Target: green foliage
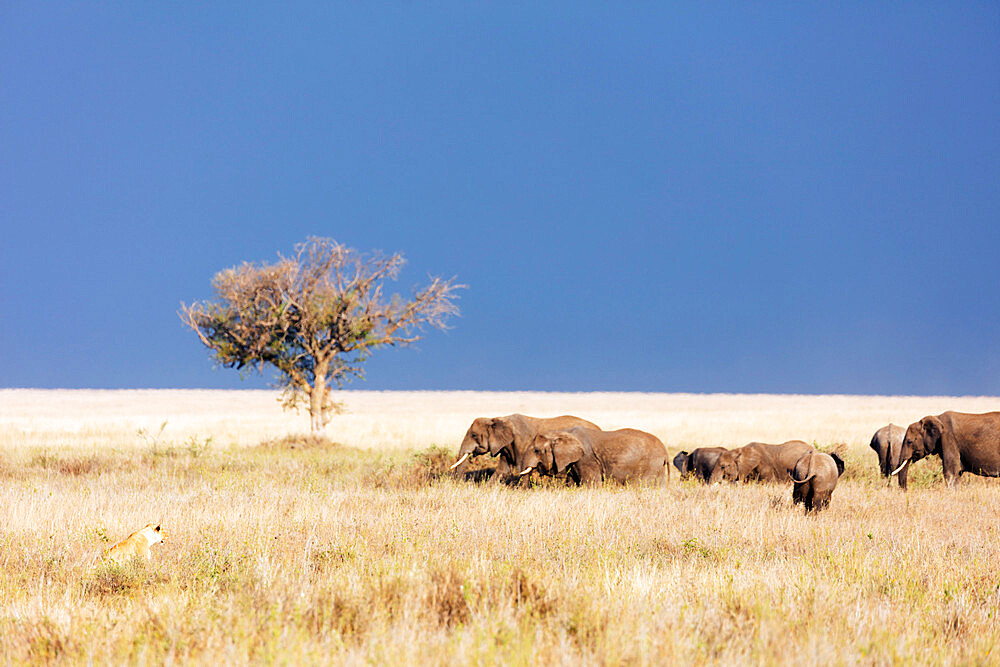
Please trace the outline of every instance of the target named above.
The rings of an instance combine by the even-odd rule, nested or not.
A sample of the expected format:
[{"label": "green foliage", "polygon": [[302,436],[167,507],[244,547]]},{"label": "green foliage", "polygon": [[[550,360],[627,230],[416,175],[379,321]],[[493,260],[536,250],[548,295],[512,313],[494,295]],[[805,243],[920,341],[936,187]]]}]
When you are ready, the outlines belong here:
[{"label": "green foliage", "polygon": [[210,450],[213,442],[213,437],[209,436],[205,438],[198,438],[197,436],[191,435],[185,443],[185,448],[189,455],[196,458],[202,456]]},{"label": "green foliage", "polygon": [[164,447],[162,437],[168,421],[164,420],[160,425],[158,429],[155,433],[144,427],[140,427],[136,432],[137,436],[146,442],[152,455],[157,456]]}]

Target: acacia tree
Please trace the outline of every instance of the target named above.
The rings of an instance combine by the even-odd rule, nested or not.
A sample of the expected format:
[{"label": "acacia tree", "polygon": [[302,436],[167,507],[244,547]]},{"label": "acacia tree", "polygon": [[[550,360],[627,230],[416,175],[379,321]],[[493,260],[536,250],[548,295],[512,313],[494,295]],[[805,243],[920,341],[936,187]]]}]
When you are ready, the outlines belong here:
[{"label": "acacia tree", "polygon": [[226,368],[251,368],[262,374],[266,365],[274,367],[285,408],[307,405],[313,433],[322,432],[338,406],[332,401],[330,385],[335,382],[339,388],[352,377],[363,377],[363,363],[374,349],[385,346],[405,346],[419,340],[425,327],[444,329],[449,316],[458,314],[456,290],[464,286],[432,276],[428,285],[415,289],[410,299],[384,293],[385,281],[396,279],[405,261],[401,254],[363,254],[327,238],[311,238],[295,247],[295,255],[270,264],[247,263],[216,273],[212,282],[217,298],[182,306],[179,314],[183,323],[193,329],[218,363]]}]

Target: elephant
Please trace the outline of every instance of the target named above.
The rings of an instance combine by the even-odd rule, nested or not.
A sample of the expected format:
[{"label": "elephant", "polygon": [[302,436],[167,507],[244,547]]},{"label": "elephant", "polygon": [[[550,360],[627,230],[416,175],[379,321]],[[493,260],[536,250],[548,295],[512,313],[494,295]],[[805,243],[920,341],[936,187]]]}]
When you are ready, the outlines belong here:
[{"label": "elephant", "polygon": [[707,483],[714,467],[720,455],[727,450],[723,447],[707,447],[705,448],[696,448],[692,452],[682,451],[674,457],[673,464],[680,472],[682,479],[692,475],[701,481]]},{"label": "elephant", "polygon": [[562,416],[551,418],[538,418],[517,414],[513,414],[504,417],[486,418],[476,418],[469,428],[460,446],[457,461],[449,468],[459,474],[463,474],[467,466],[467,460],[472,456],[487,454],[500,457],[492,479],[500,481],[509,481],[515,478],[519,457],[540,431],[564,429],[578,426],[600,430],[598,426],[586,420],[573,416]]},{"label": "elephant", "polygon": [[785,481],[800,457],[814,449],[804,442],[795,440],[779,444],[768,444],[753,442],[741,447],[721,453],[709,479],[710,484],[722,481],[742,481],[756,480],[768,482]]},{"label": "elephant", "polygon": [[845,468],[844,462],[837,453],[830,454],[819,452],[815,450],[807,453],[798,459],[789,475],[794,483],[792,498],[794,503],[804,503],[806,513],[814,511],[821,511],[827,508],[837,483]]},{"label": "elephant", "polygon": [[655,435],[629,428],[608,432],[582,427],[539,433],[520,459],[521,477],[536,469],[545,474],[552,475],[568,471],[568,477],[578,484],[596,485],[607,479],[623,482],[634,482],[663,486],[668,475],[666,447]]},{"label": "elephant", "polygon": [[[900,426],[890,424],[876,431],[869,445],[878,455],[880,471],[883,477],[890,478],[890,472],[898,463],[900,450],[906,430]],[[907,483],[906,470],[900,472],[897,478],[899,486],[905,490]]]},{"label": "elephant", "polygon": [[930,455],[937,454],[941,457],[945,483],[952,487],[964,472],[990,477],[1000,477],[1000,412],[973,414],[948,411],[936,416],[927,416],[919,421],[909,425],[905,433],[898,459],[892,463],[898,465],[889,475],[902,474],[907,471],[910,464]]}]

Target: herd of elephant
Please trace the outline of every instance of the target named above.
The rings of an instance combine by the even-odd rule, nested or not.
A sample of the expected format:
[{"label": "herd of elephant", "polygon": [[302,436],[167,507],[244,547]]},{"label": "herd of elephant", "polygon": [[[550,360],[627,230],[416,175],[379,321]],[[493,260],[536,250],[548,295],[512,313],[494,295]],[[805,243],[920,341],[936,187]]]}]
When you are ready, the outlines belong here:
[{"label": "herd of elephant", "polygon": [[[669,477],[666,448],[660,439],[650,433],[629,428],[606,432],[593,423],[574,416],[538,418],[515,414],[502,417],[475,419],[465,435],[451,470],[464,475],[472,456],[489,455],[499,459],[492,479],[515,484],[534,471],[549,476],[564,474],[572,483],[594,485],[606,480],[663,486]],[[974,414],[950,412],[925,417],[905,428],[891,424],[876,431],[869,445],[877,452],[881,474],[888,478],[896,475],[900,487],[906,488],[909,465],[927,456],[937,455],[942,459],[945,483],[952,486],[963,472],[992,477],[1000,476],[1000,412]],[[803,504],[807,512],[826,509],[845,466],[839,455],[820,452],[804,442],[796,440],[778,444],[751,443],[739,448],[708,447],[679,452],[672,461],[683,477],[693,476],[705,483],[761,481],[793,483],[793,502]]]}]

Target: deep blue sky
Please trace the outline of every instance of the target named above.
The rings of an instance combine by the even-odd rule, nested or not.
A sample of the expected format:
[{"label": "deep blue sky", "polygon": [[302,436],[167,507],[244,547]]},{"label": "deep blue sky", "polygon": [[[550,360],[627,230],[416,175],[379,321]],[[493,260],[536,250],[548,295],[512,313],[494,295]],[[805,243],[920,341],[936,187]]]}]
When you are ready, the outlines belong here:
[{"label": "deep blue sky", "polygon": [[177,319],[178,303],[209,297],[212,274],[244,260],[272,260],[310,235],[330,236],[359,249],[403,251],[410,262],[397,287],[404,292],[433,272],[468,283],[452,331],[431,333],[417,348],[376,352],[361,388],[1000,394],[1000,4],[971,3],[607,4],[345,3],[247,8],[243,3],[2,3],[0,16],[0,387],[262,387],[266,380],[241,381],[234,371],[213,368],[206,352]]}]

